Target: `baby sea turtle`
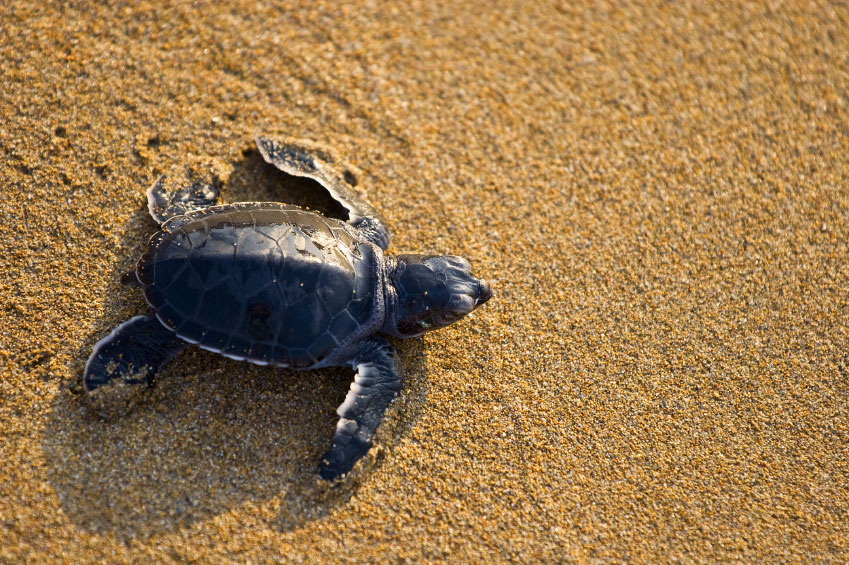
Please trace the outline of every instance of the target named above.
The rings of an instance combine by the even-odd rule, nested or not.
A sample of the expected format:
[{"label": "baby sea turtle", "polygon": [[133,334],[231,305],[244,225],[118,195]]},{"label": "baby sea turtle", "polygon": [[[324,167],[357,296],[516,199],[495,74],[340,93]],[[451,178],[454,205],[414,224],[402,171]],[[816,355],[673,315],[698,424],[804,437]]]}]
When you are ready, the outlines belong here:
[{"label": "baby sea turtle", "polygon": [[327,157],[294,143],[285,143],[261,136],[255,140],[264,159],[285,173],[318,181],[347,212],[347,222],[279,203],[241,203],[217,205],[218,189],[198,182],[171,194],[164,190],[161,176],[146,193],[151,216],[162,225],[138,263],[134,276],[153,312],[124,322],[96,344],[84,370],[84,387],[90,394],[105,386],[139,389],[151,385],[157,371],[189,343],[234,359],[265,365],[303,369],[350,365],[358,371],[342,405],[331,448],[324,456],[318,472],[322,479],[332,479],[347,473],[368,450],[384,412],[401,388],[403,370],[393,345],[381,334],[402,338],[414,337],[457,321],[492,297],[489,283],[472,275],[469,263],[460,257],[416,254],[384,255],[391,237],[377,213],[352,190],[353,178],[334,169]]}]

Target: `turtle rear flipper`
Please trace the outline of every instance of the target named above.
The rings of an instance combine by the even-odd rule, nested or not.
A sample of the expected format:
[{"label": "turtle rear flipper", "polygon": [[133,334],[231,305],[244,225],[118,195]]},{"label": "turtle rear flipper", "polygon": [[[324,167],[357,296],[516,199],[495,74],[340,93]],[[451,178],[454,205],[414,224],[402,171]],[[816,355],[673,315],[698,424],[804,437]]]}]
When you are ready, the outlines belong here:
[{"label": "turtle rear flipper", "polygon": [[85,390],[90,393],[99,411],[106,416],[111,416],[134,401],[139,391],[151,385],[157,371],[188,344],[162,325],[155,316],[136,316],[116,327],[112,333],[96,343],[84,371],[83,382]]},{"label": "turtle rear flipper", "polygon": [[165,175],[161,175],[147,191],[148,208],[150,214],[158,223],[163,224],[172,217],[186,214],[193,211],[206,208],[217,203],[219,195],[219,188],[214,184],[205,184],[198,182],[192,182],[188,187],[172,192],[167,191],[164,186]]},{"label": "turtle rear flipper", "polygon": [[325,480],[332,480],[349,472],[357,461],[367,453],[372,444],[372,438],[387,408],[402,388],[403,369],[394,347],[383,338],[372,338],[363,343],[361,352],[353,362],[358,372],[342,405],[336,410],[339,417],[331,448],[324,456],[318,475]]},{"label": "turtle rear flipper", "polygon": [[377,245],[383,250],[387,250],[390,240],[390,235],[376,210],[370,205],[362,200],[360,196],[353,188],[353,181],[348,174],[339,174],[332,165],[321,158],[316,152],[305,149],[294,143],[283,143],[264,136],[257,136],[256,144],[265,161],[289,175],[309,178],[317,182],[326,189],[333,199],[339,203],[347,212],[347,223],[359,231],[363,238]]}]

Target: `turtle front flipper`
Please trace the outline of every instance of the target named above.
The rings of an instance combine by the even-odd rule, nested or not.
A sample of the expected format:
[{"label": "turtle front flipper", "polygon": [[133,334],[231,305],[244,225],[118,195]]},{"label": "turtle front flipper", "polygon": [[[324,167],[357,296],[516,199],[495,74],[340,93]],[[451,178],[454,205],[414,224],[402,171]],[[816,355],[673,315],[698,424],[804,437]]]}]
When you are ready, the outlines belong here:
[{"label": "turtle front flipper", "polygon": [[326,189],[333,199],[337,201],[347,212],[347,223],[359,231],[363,238],[377,245],[383,250],[387,250],[390,240],[390,235],[376,210],[362,199],[353,188],[354,179],[348,174],[340,174],[327,160],[329,158],[293,143],[283,143],[264,136],[258,136],[255,141],[264,160],[289,175],[309,178],[317,182]]},{"label": "turtle front flipper", "polygon": [[162,325],[155,316],[136,316],[118,326],[107,336],[96,343],[84,370],[83,383],[96,409],[104,416],[113,416],[129,408],[136,400],[140,391],[150,386],[157,371],[188,344]]},{"label": "turtle front flipper", "polygon": [[401,389],[403,376],[403,369],[394,347],[383,338],[372,338],[364,342],[361,352],[352,363],[357,368],[357,374],[343,403],[337,410],[339,419],[330,449],[324,456],[319,471],[319,476],[325,480],[332,480],[349,472],[357,461],[367,453],[372,444],[372,438],[387,408]]},{"label": "turtle front flipper", "polygon": [[218,203],[219,189],[215,184],[205,184],[193,181],[188,187],[172,192],[167,191],[164,187],[165,175],[161,175],[147,191],[148,208],[150,215],[161,225],[174,216],[184,215],[192,211],[203,209]]}]

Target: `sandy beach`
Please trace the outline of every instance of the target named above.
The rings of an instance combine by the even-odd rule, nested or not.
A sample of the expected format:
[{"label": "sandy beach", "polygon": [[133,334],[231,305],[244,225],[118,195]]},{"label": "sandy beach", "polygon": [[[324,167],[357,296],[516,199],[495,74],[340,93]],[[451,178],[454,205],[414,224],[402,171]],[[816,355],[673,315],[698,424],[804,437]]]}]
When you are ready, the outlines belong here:
[{"label": "sandy beach", "polygon": [[[314,2],[71,2],[62,8],[11,0],[0,8],[0,401],[0,563],[519,562],[847,562],[849,553],[849,6],[822,2],[687,3],[603,2]],[[81,388],[81,373],[95,341],[147,307],[139,290],[122,284],[157,227],[146,211],[145,191],[158,176],[218,178],[226,201],[284,201],[326,209],[330,206],[282,185],[252,146],[256,133],[311,140],[350,162],[363,196],[382,213],[393,235],[390,251],[461,254],[493,285],[494,299],[461,322],[422,338],[396,342],[408,374],[404,389],[389,411],[369,454],[340,485],[315,479],[353,373],[346,368],[301,373],[251,365],[192,348],[180,353],[131,412],[106,422],[92,413]]]}]

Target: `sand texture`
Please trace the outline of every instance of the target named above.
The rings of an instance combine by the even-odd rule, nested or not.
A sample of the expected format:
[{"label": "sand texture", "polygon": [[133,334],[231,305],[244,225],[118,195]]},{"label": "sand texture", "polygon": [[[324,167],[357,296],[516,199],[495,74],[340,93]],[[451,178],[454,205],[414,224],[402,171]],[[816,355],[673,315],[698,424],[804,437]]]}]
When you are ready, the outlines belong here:
[{"label": "sand texture", "polygon": [[[0,562],[609,562],[845,562],[849,560],[849,9],[845,2],[416,2],[108,2],[5,2],[0,12]],[[329,443],[352,373],[347,368],[298,373],[236,362],[192,347],[181,353],[127,415],[105,422],[92,414],[80,389],[82,369],[94,343],[120,322],[146,310],[140,291],[121,284],[157,227],[147,213],[143,192],[163,172],[172,180],[218,176],[224,199],[311,202],[264,166],[251,141],[259,133],[312,140],[351,162],[365,197],[382,212],[393,234],[391,251],[462,254],[493,284],[494,298],[468,319],[420,339],[397,343],[409,377],[367,457],[343,484],[330,488],[315,479],[316,464]]]}]

